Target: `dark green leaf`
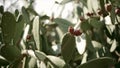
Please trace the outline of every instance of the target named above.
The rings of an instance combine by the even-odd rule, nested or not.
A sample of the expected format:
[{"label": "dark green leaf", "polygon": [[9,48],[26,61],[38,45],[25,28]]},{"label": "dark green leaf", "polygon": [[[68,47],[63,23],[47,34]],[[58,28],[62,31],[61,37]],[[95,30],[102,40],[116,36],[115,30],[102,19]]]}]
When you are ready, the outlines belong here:
[{"label": "dark green leaf", "polygon": [[91,25],[95,28],[102,28],[104,24],[104,23],[99,21],[99,17],[92,17],[94,18],[90,18],[90,25]]},{"label": "dark green leaf", "polygon": [[86,44],[87,48],[86,46],[88,56],[87,57],[88,59],[87,60],[95,59],[96,57],[96,51],[94,47],[93,46],[92,41],[90,37],[90,35],[86,34]]},{"label": "dark green leaf", "polygon": [[1,55],[6,58],[9,62],[13,62],[15,60],[20,57],[21,53],[19,49],[15,46],[9,45],[5,46],[4,45],[1,49]]},{"label": "dark green leaf", "polygon": [[[24,23],[23,16],[21,14],[18,21],[18,23],[16,23],[15,33],[14,38],[14,44],[16,45],[17,43],[17,46],[19,42],[21,38],[21,37],[24,27],[25,21]],[[20,21],[20,19],[21,19],[21,20]]]},{"label": "dark green leaf", "polygon": [[104,0],[99,0],[101,9],[103,13],[103,17],[107,16],[108,14],[107,10],[106,12],[105,9],[105,4]]},{"label": "dark green leaf", "polygon": [[75,41],[75,37],[72,35],[68,33],[66,33],[63,38],[62,40],[61,49],[63,58],[65,61],[65,62],[69,63],[71,59],[72,60],[73,59],[73,55],[75,50],[75,44],[76,46]]},{"label": "dark green leaf", "polygon": [[14,17],[14,15],[9,12],[4,12],[6,13],[3,13],[1,27],[2,29],[4,42],[8,44],[8,42],[9,44],[14,36],[14,34],[16,26],[16,21]]},{"label": "dark green leaf", "polygon": [[89,35],[87,33],[86,36],[86,43],[87,49],[91,51],[91,52],[95,52],[95,50],[92,44],[92,41]]},{"label": "dark green leaf", "polygon": [[2,15],[4,11],[4,7],[2,6],[0,6],[0,12]]},{"label": "dark green leaf", "polygon": [[104,55],[104,49],[102,48],[98,50],[98,55],[101,57],[105,56]]},{"label": "dark green leaf", "polygon": [[22,12],[23,18],[26,24],[27,22],[29,25],[30,21],[29,14],[24,6],[23,8],[22,6]]},{"label": "dark green leaf", "polygon": [[41,15],[40,20],[44,20],[49,19],[49,16],[45,15],[43,16],[42,17]]},{"label": "dark green leaf", "polygon": [[78,16],[81,16],[81,14],[83,11],[83,9],[81,7],[77,6],[76,10],[77,8],[77,12]]},{"label": "dark green leaf", "polygon": [[99,58],[91,60],[86,63],[83,64],[78,67],[79,68],[106,68],[110,66],[115,64],[114,60],[112,58],[106,57],[101,57],[103,58]]},{"label": "dark green leaf", "polygon": [[15,16],[17,17],[19,14],[19,10],[17,8],[15,11]]},{"label": "dark green leaf", "polygon": [[98,0],[100,1],[100,5],[101,9],[105,11],[105,7],[103,6],[105,5],[104,0]]},{"label": "dark green leaf", "polygon": [[0,57],[0,66],[7,66],[9,63],[6,59],[1,56]]},{"label": "dark green leaf", "polygon": [[110,15],[112,24],[115,24],[115,17],[116,19],[115,9],[113,5],[112,4],[112,9],[110,13],[112,14]]},{"label": "dark green leaf", "polygon": [[40,40],[41,41],[40,44],[41,46],[42,44],[41,48],[42,46],[42,51],[47,54],[53,55],[57,55],[55,53],[50,46],[52,44],[49,44],[47,37],[44,35],[46,34],[39,36],[41,37]]},{"label": "dark green leaf", "polygon": [[86,31],[91,29],[92,27],[88,22],[88,20],[81,22],[80,25],[81,30],[86,32]]}]

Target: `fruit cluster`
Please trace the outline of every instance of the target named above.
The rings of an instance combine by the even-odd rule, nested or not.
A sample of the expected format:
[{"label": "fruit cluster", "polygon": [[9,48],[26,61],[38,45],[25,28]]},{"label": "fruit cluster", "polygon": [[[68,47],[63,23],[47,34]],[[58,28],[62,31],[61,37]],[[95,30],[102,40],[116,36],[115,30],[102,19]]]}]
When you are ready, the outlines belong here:
[{"label": "fruit cluster", "polygon": [[86,15],[90,17],[94,15],[94,13],[90,12],[92,13],[88,12]]},{"label": "fruit cluster", "polygon": [[81,30],[76,30],[71,26],[69,26],[68,31],[69,32],[73,35],[78,36],[79,36],[83,33],[79,31]]},{"label": "fruit cluster", "polygon": [[[111,12],[111,11],[113,7],[112,5],[108,3],[109,4],[105,4],[105,9],[107,12]],[[118,6],[115,10],[115,14],[119,16],[120,16],[120,8]],[[104,12],[102,10],[98,10],[97,14],[98,12],[98,15],[100,15]]]}]

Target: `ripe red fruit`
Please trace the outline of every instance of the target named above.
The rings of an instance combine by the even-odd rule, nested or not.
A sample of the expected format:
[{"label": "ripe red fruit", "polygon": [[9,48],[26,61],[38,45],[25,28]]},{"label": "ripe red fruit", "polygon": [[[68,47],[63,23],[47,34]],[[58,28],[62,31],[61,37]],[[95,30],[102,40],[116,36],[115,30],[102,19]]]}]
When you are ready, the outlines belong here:
[{"label": "ripe red fruit", "polygon": [[95,14],[93,13],[88,12],[86,15],[89,16],[93,16]]},{"label": "ripe red fruit", "polygon": [[95,13],[91,13],[91,16],[95,15],[93,14]]},{"label": "ripe red fruit", "polygon": [[89,12],[85,15],[90,16],[91,16],[91,12],[90,14]]},{"label": "ripe red fruit", "polygon": [[69,26],[68,31],[69,32],[72,34],[74,34],[74,28],[71,26]]},{"label": "ripe red fruit", "polygon": [[112,5],[108,3],[109,4],[105,4],[105,10],[109,12],[112,10]]},{"label": "ripe red fruit", "polygon": [[74,33],[74,35],[79,36],[83,33],[79,31],[81,30],[75,30]]},{"label": "ripe red fruit", "polygon": [[28,34],[26,38],[26,40],[30,40],[32,36],[29,34]]},{"label": "ripe red fruit", "polygon": [[115,9],[115,15],[116,13],[119,17],[120,15],[120,8],[116,8],[118,9]]}]

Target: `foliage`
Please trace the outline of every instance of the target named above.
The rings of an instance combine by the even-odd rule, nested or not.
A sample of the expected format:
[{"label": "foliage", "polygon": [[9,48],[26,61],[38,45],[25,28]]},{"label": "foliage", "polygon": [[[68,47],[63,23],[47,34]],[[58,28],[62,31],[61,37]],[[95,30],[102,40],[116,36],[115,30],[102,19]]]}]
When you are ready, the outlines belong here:
[{"label": "foliage", "polygon": [[[15,12],[5,11],[5,7],[4,5],[0,6],[0,29],[1,27],[0,34],[0,66],[3,68],[120,68],[120,16],[120,9],[118,12],[118,8],[120,8],[119,0],[94,0],[95,3],[93,3],[93,0],[63,0],[63,1],[59,3],[56,1],[57,4],[63,6],[67,4],[68,3],[73,2],[76,6],[74,7],[76,11],[74,11],[73,17],[76,16],[78,20],[77,23],[73,23],[70,21],[60,17],[54,18],[54,14],[50,17],[46,15],[41,15],[36,12],[33,7],[32,3],[35,1],[31,0],[30,1],[28,7],[23,6],[20,11],[16,8]],[[75,27],[72,29],[77,30],[78,30],[83,33],[81,34],[75,35],[71,33],[68,27]],[[104,6],[108,4],[112,5],[110,6]],[[87,11],[86,13],[85,9],[86,7]],[[46,21],[50,21],[47,24]],[[57,46],[57,49],[53,48]],[[116,11],[117,8],[117,13]]]}]

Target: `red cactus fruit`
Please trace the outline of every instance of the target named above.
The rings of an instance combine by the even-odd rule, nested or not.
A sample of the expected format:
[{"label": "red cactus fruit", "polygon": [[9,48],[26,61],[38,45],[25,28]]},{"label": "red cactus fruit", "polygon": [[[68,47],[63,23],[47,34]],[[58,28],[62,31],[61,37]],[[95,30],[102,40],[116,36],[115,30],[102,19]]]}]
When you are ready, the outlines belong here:
[{"label": "red cactus fruit", "polygon": [[74,34],[74,28],[71,26],[69,26],[68,31],[69,32],[72,34]]},{"label": "red cactus fruit", "polygon": [[29,34],[28,34],[26,38],[26,40],[30,40],[32,36]]},{"label": "red cactus fruit", "polygon": [[74,33],[74,35],[79,36],[83,33],[79,31],[81,30],[75,30]]}]

